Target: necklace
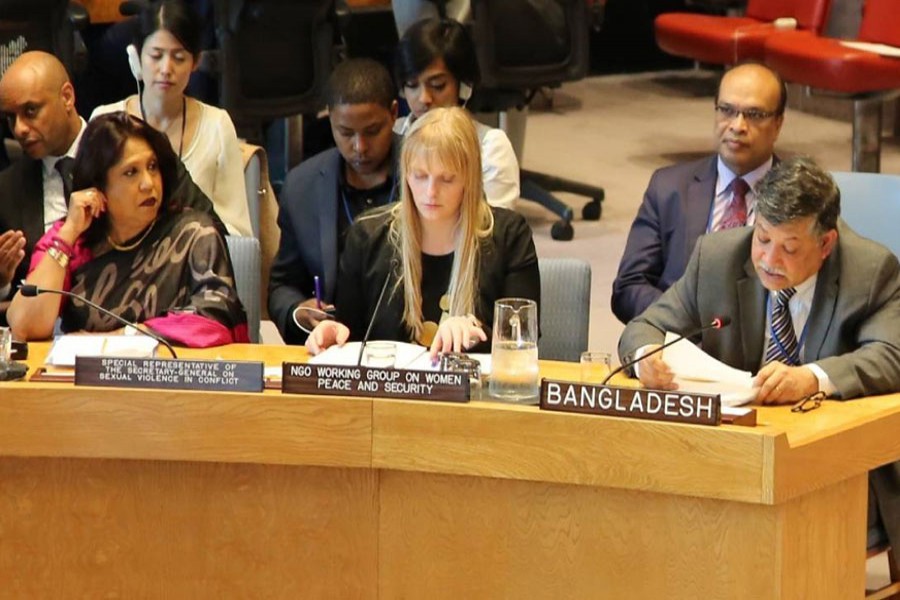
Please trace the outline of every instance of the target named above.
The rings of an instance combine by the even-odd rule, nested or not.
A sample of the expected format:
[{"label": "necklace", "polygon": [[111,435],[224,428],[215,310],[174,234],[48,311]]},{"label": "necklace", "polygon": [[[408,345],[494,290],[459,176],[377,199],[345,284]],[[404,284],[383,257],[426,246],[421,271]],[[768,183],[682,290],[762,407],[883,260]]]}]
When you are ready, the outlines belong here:
[{"label": "necklace", "polygon": [[147,227],[142,235],[134,242],[130,244],[119,244],[114,241],[109,233],[106,236],[108,242],[112,248],[118,251],[125,252],[130,251],[138,247],[147,237],[158,219],[155,218],[151,224]]},{"label": "necklace", "polygon": [[[182,157],[186,128],[186,96],[183,96],[182,101],[182,120],[178,155],[179,161]],[[147,122],[143,104],[143,100],[142,96],[138,96],[139,106],[141,112],[141,116],[144,121]]]}]

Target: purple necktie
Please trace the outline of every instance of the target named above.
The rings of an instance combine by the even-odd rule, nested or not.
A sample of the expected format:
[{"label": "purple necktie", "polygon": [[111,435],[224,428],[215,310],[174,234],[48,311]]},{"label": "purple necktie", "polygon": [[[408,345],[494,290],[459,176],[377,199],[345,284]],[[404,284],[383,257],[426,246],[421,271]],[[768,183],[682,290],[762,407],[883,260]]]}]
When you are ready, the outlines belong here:
[{"label": "purple necktie", "polygon": [[726,207],[725,212],[717,230],[725,230],[745,226],[747,222],[747,210],[746,195],[749,190],[749,185],[741,178],[735,178],[732,183],[732,199]]}]

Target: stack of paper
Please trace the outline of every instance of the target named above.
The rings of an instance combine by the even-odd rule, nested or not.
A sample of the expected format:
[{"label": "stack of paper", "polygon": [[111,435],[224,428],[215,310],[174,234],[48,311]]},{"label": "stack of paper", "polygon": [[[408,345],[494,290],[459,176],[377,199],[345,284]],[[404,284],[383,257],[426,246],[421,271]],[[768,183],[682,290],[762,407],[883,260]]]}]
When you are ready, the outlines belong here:
[{"label": "stack of paper", "polygon": [[135,358],[148,358],[154,356],[158,343],[155,339],[145,336],[76,334],[59,336],[55,339],[46,359],[46,364],[58,367],[74,367],[76,356],[93,356]]},{"label": "stack of paper", "polygon": [[[428,349],[423,346],[402,342],[391,342],[396,344],[395,368],[418,370],[439,370],[439,364],[433,364]],[[361,342],[351,342],[341,346],[332,346],[316,356],[310,358],[310,364],[322,364],[344,366],[354,366],[358,364]],[[490,374],[491,358],[490,354],[483,354],[473,353],[467,355],[480,362],[482,375]]]},{"label": "stack of paper", "polygon": [[[725,364],[709,355],[687,339],[684,339],[663,350],[664,359],[675,375],[675,381],[679,389],[695,393],[720,394],[722,406],[738,406],[753,401],[758,391],[753,385],[753,375],[749,372],[736,369]],[[668,332],[665,339],[666,344],[675,339],[678,335]]]}]

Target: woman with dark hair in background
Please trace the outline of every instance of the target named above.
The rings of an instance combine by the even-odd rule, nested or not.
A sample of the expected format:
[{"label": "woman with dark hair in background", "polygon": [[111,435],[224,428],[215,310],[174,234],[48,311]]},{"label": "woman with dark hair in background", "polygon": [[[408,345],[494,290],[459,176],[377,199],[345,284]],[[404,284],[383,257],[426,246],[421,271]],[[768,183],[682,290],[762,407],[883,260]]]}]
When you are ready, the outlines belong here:
[{"label": "woman with dark hair in background", "polygon": [[[402,97],[407,100],[411,113],[395,122],[395,133],[405,134],[412,123],[433,108],[458,106],[466,103],[479,79],[479,72],[474,45],[466,29],[458,21],[427,19],[416,23],[407,30],[397,46],[394,65],[396,83]],[[476,129],[481,149],[481,165],[484,194],[490,205],[513,209],[520,193],[519,180],[519,165],[509,139],[502,130],[476,122]]]},{"label": "woman with dark hair in background", "polygon": [[165,134],[197,185],[212,201],[215,210],[232,235],[252,235],[241,153],[234,126],[227,112],[189,97],[185,93],[191,74],[197,68],[200,50],[201,25],[195,12],[181,0],[165,0],[159,3],[152,3],[142,10],[138,18],[139,30],[134,45],[129,47],[129,60],[135,75],[143,83],[141,95],[133,95],[120,102],[98,107],[92,116],[123,110],[146,121]]},{"label": "woman with dark hair in background", "polygon": [[[142,121],[123,112],[100,116],[88,124],[75,160],[73,188],[66,218],[55,223],[36,245],[26,283],[44,288],[68,290],[83,296],[131,322],[140,323],[174,343],[196,348],[248,340],[246,315],[236,293],[233,272],[225,243],[208,214],[183,208],[178,199],[169,196],[176,180],[177,158],[165,136]],[[16,337],[25,340],[50,338],[57,316],[61,317],[63,331],[105,332],[121,328],[119,322],[74,299],[63,301],[59,295],[47,294],[29,298],[16,294],[7,316]]]}]

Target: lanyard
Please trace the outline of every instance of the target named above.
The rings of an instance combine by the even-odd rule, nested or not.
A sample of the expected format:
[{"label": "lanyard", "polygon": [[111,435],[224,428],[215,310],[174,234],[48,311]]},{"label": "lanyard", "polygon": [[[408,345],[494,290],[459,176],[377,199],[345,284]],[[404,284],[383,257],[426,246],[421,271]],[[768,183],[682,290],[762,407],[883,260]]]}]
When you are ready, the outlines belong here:
[{"label": "lanyard", "polygon": [[[351,212],[350,206],[345,186],[339,183],[338,186],[341,199],[341,203],[349,225],[353,224],[355,220]],[[394,200],[395,195],[397,188],[397,182],[391,176],[392,182],[389,196],[387,202],[382,205],[391,204]],[[367,209],[364,208],[362,212],[363,212]],[[377,205],[381,206],[382,204]]]},{"label": "lanyard", "polygon": [[[766,310],[768,316],[770,337],[778,347],[783,357],[788,358],[792,364],[794,358],[790,356],[783,344],[774,331],[773,316],[771,312],[771,293],[767,291]],[[807,318],[798,341],[798,362],[792,366],[798,366],[803,363],[799,363],[799,355],[804,347],[809,325],[809,316]],[[790,315],[790,307],[788,302],[787,309]],[[791,326],[793,327],[793,317]]]}]

